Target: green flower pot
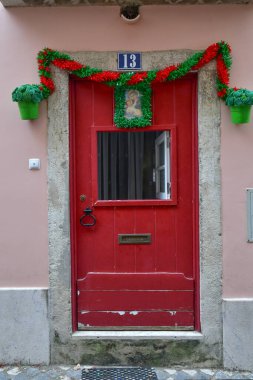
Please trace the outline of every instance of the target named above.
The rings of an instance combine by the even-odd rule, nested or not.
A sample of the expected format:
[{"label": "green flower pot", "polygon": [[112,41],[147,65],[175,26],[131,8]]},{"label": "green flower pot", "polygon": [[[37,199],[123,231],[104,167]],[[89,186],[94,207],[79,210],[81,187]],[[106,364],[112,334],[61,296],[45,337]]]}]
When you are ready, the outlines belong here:
[{"label": "green flower pot", "polygon": [[232,123],[237,124],[249,123],[250,119],[251,105],[243,105],[239,106],[230,106],[231,118]]},{"label": "green flower pot", "polygon": [[19,109],[21,118],[23,120],[33,120],[38,118],[39,114],[39,103],[25,102],[18,102]]}]

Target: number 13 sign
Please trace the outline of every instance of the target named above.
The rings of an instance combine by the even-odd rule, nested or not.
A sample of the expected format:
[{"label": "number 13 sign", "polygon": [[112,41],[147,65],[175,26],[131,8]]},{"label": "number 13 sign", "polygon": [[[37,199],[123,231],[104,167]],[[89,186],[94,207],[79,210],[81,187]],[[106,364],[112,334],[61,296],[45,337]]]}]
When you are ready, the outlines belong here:
[{"label": "number 13 sign", "polygon": [[130,52],[127,52],[123,53],[118,53],[118,70],[132,70],[130,71],[136,70],[140,70],[142,69],[141,62],[141,53],[135,53],[137,52],[132,53]]}]

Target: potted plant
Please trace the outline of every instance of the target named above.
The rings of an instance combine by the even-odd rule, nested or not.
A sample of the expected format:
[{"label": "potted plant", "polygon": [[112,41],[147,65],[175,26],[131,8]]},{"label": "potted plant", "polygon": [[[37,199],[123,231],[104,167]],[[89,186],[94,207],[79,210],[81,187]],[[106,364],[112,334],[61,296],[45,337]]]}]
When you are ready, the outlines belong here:
[{"label": "potted plant", "polygon": [[15,89],[12,94],[12,100],[18,103],[20,114],[22,120],[33,120],[38,118],[39,114],[39,103],[43,100],[43,96],[42,92],[39,87],[39,85],[35,85],[25,84]]},{"label": "potted plant", "polygon": [[237,89],[235,88],[230,90],[226,99],[226,105],[228,105],[230,109],[231,115],[231,119],[232,123],[236,124],[249,123],[250,119],[251,106],[253,105],[253,91],[252,91],[245,89]]}]

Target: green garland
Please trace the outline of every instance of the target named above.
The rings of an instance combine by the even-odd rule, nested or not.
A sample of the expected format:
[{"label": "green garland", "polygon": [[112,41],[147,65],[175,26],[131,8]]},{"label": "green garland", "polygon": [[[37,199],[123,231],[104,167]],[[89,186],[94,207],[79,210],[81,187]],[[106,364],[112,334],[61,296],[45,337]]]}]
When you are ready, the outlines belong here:
[{"label": "green garland", "polygon": [[[124,86],[117,86],[115,89],[115,105],[114,122],[118,127],[127,128],[143,127],[150,126],[152,123],[151,98],[151,87],[143,85],[135,85],[126,87]],[[142,116],[129,119],[125,117],[126,109],[126,100],[125,98],[127,90],[138,90],[141,94],[140,101]]]},{"label": "green garland", "polygon": [[[214,59],[216,59],[217,65],[217,94],[222,100],[226,101],[228,96],[233,96],[239,89],[229,87],[230,70],[232,63],[231,48],[226,42],[222,41],[211,45],[205,50],[195,53],[179,64],[166,67],[161,70],[155,70],[139,72],[127,72],[105,71],[84,65],[76,61],[67,54],[47,48],[39,52],[37,60],[38,60],[40,81],[39,89],[43,99],[47,99],[54,91],[55,87],[50,66],[53,65],[78,77],[115,87],[116,110],[114,119],[117,126],[126,128],[139,127],[150,125],[152,116],[150,101],[151,85],[157,83],[161,83],[178,79],[184,76],[192,70],[197,71]],[[128,88],[134,88],[139,90],[143,93],[142,100],[142,108],[143,116],[129,120],[124,117],[125,107],[123,103],[125,100],[125,90]],[[17,97],[13,96],[13,100],[17,102]],[[253,93],[247,89],[248,94]],[[246,98],[243,95],[242,100]],[[17,88],[14,92],[18,92]]]}]

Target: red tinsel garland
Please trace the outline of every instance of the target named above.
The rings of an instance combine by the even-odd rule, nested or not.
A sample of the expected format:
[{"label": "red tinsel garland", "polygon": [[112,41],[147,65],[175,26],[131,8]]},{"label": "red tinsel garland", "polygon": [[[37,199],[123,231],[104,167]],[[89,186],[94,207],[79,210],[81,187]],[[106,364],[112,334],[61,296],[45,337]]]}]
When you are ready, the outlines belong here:
[{"label": "red tinsel garland", "polygon": [[140,72],[142,73],[137,73],[133,75],[131,79],[127,82],[127,85],[134,85],[140,83],[145,79],[147,78],[147,72]]},{"label": "red tinsel garland", "polygon": [[120,74],[121,73],[108,71],[104,71],[102,72],[93,74],[87,78],[89,80],[101,83],[104,82],[115,81],[119,78]]},{"label": "red tinsel garland", "polygon": [[198,70],[204,66],[206,64],[212,61],[217,55],[219,48],[219,47],[218,43],[214,43],[214,44],[208,47],[204,53],[203,57],[202,57],[198,63],[198,64],[193,67],[193,70]]},{"label": "red tinsel garland", "polygon": [[221,54],[218,54],[217,59],[217,72],[219,80],[224,84],[227,85],[229,84],[229,73],[227,68],[224,62],[223,58]]},{"label": "red tinsel garland", "polygon": [[43,76],[41,76],[40,80],[41,84],[42,84],[48,88],[51,92],[52,93],[54,91],[55,87],[53,80],[51,78],[47,78]]},{"label": "red tinsel garland", "polygon": [[223,98],[227,93],[227,88],[226,90],[225,88],[217,92],[218,97],[219,97]]},{"label": "red tinsel garland", "polygon": [[164,82],[168,80],[174,80],[185,75],[191,70],[198,70],[215,58],[217,62],[217,95],[225,100],[229,89],[229,71],[231,64],[231,48],[226,42],[222,41],[211,45],[205,50],[199,53],[195,53],[180,64],[168,66],[161,70],[155,70],[139,72],[130,72],[126,73],[111,71],[105,71],[87,66],[81,64],[73,59],[67,54],[46,48],[38,54],[38,62],[40,79],[43,95],[45,99],[53,92],[55,88],[50,67],[50,64],[85,79],[101,83],[105,82],[112,86],[122,86],[124,87],[137,85],[143,82],[148,86],[154,83]]},{"label": "red tinsel garland", "polygon": [[165,81],[171,72],[177,69],[178,68],[174,65],[167,67],[164,69],[157,72],[156,77],[154,80],[154,83],[163,82]]},{"label": "red tinsel garland", "polygon": [[62,59],[54,59],[52,62],[52,64],[64,70],[72,71],[79,70],[84,67],[83,66],[83,65],[78,62],[74,61],[69,61]]}]

